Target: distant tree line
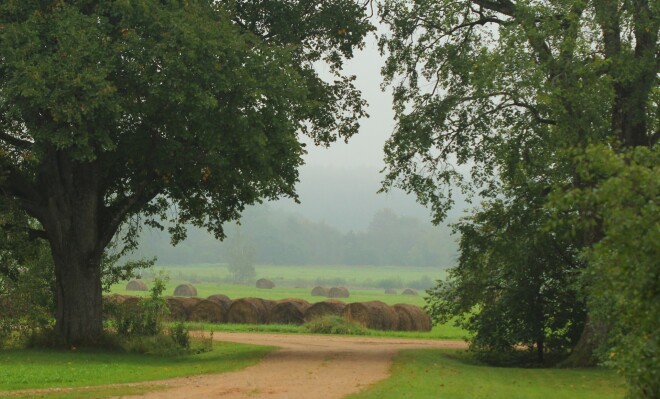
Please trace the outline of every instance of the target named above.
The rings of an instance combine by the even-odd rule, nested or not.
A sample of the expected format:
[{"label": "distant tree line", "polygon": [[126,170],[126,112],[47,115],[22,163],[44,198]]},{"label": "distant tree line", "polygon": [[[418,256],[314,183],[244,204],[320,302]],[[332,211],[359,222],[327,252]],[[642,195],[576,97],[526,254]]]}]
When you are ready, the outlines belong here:
[{"label": "distant tree line", "polygon": [[232,234],[240,232],[242,242],[254,248],[254,261],[260,264],[323,265],[345,264],[350,265],[450,266],[454,263],[457,245],[448,227],[436,227],[412,217],[401,216],[388,209],[376,212],[366,231],[350,231],[346,233],[323,222],[312,221],[301,216],[264,207],[254,207],[244,213],[239,229],[227,229],[228,239],[224,242],[219,242],[208,232],[191,228],[187,240],[173,248],[167,235],[156,230],[147,231],[142,235],[139,256],[157,256],[159,264],[186,264],[220,262],[229,262],[231,254]]}]

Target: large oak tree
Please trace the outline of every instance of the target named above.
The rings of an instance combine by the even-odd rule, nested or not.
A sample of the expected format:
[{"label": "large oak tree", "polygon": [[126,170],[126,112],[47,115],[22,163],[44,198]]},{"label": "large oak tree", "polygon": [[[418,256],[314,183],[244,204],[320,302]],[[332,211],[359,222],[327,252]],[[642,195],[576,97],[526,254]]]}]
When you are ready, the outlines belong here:
[{"label": "large oak tree", "polygon": [[[69,1],[11,0],[0,3],[0,194],[39,223],[31,235],[49,241],[55,267],[57,300],[56,329],[70,343],[93,342],[102,332],[101,264],[105,248],[117,236],[130,248],[142,223],[159,227],[166,220],[175,241],[185,237],[184,223],[206,227],[223,238],[222,222],[236,219],[247,204],[281,196],[296,197],[294,189],[304,150],[300,135],[308,135],[316,144],[328,144],[338,137],[347,138],[356,132],[364,104],[350,77],[341,75],[342,63],[372,28],[367,21],[365,5],[346,0],[314,1],[281,1],[73,0]],[[335,77],[330,83],[320,79],[312,65],[319,62],[328,64]]]}]

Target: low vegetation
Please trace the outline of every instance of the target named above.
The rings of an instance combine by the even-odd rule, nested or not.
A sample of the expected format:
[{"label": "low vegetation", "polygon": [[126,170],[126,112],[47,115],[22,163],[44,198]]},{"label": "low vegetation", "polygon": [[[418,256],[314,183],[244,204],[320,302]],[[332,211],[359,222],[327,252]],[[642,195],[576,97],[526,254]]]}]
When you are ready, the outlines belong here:
[{"label": "low vegetation", "polygon": [[6,397],[7,391],[56,387],[61,388],[91,386],[157,380],[183,376],[224,372],[239,369],[256,363],[274,348],[233,343],[216,342],[213,349],[208,352],[178,356],[158,356],[114,351],[83,349],[58,350],[44,349],[21,349],[0,351],[0,397]]},{"label": "low vegetation", "polygon": [[624,381],[611,370],[606,369],[506,368],[489,367],[476,361],[472,355],[464,351],[446,350],[405,350],[396,358],[391,369],[391,377],[376,384],[365,391],[348,397],[352,399],[434,399],[438,398],[449,399],[481,398],[496,399],[524,398],[529,399],[622,399],[625,392]]}]

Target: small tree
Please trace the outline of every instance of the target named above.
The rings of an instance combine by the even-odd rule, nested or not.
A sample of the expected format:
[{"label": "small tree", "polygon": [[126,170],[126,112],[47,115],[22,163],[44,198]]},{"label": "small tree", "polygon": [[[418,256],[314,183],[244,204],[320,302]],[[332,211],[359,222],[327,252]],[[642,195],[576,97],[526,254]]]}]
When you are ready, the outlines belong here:
[{"label": "small tree", "polygon": [[249,238],[243,235],[240,228],[236,228],[235,233],[229,237],[227,241],[228,265],[228,270],[234,283],[246,283],[252,281],[256,277],[256,273],[254,265],[255,261],[255,249]]}]

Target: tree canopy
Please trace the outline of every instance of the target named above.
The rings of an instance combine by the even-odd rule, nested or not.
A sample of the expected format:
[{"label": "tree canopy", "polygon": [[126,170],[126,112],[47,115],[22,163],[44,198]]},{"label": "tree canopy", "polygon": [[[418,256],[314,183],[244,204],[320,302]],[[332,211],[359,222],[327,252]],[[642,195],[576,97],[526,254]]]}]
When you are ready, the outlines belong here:
[{"label": "tree canopy", "polygon": [[[660,133],[658,74],[660,64],[658,46],[658,3],[641,0],[604,1],[592,0],[531,2],[514,0],[468,0],[462,1],[386,0],[379,11],[382,19],[392,30],[379,41],[388,58],[382,74],[393,88],[397,127],[385,147],[387,171],[384,188],[398,186],[416,195],[419,201],[432,207],[436,222],[441,220],[452,203],[452,187],[480,196],[486,203],[458,228],[477,234],[461,238],[461,259],[467,260],[454,272],[456,287],[464,287],[474,276],[481,284],[498,278],[499,274],[526,263],[524,272],[532,276],[542,275],[558,253],[568,254],[560,268],[567,272],[593,248],[600,256],[591,259],[569,280],[584,294],[592,298],[607,294],[585,276],[595,270],[604,252],[618,247],[605,221],[629,205],[634,209],[648,197],[630,186],[625,198],[637,198],[609,212],[607,200],[601,208],[559,199],[576,191],[595,195],[608,185],[604,169],[578,167],[591,148],[609,148],[615,155],[636,147],[656,148]],[[572,357],[577,363],[592,353],[579,343],[596,342],[593,332],[617,329],[628,331],[631,342],[646,342],[649,338],[628,324],[633,319],[605,320],[593,309]],[[523,216],[530,217],[517,237],[553,239],[563,245],[554,249],[530,241],[525,251],[547,248],[538,252],[538,259],[521,262],[517,248],[529,241],[511,241],[519,231],[509,229]],[[502,263],[488,257],[508,239],[512,249]],[[649,296],[657,287],[657,280],[644,273],[641,263],[638,272],[652,282],[644,288]],[[616,289],[635,292],[637,286],[630,281]],[[658,392],[632,389],[651,397]],[[526,323],[514,327],[521,333],[530,325]],[[602,157],[618,164],[616,155]],[[485,272],[481,276],[469,274],[475,269]],[[509,215],[510,221],[497,220],[503,215]],[[657,248],[657,242],[648,241],[648,245]],[[547,278],[545,286],[555,281]],[[604,329],[593,327],[605,323]]]},{"label": "tree canopy", "polygon": [[[352,84],[352,77],[341,75],[342,62],[373,27],[366,21],[364,5],[342,0],[317,2],[117,1],[78,0],[61,2],[12,0],[0,3],[0,152],[1,193],[39,223],[33,234],[49,241],[54,261],[58,295],[57,330],[70,342],[93,340],[101,331],[101,298],[100,263],[105,249],[121,229],[121,237],[128,248],[134,246],[140,222],[159,227],[167,219],[175,242],[185,237],[184,222],[204,227],[223,238],[222,223],[237,218],[245,205],[280,196],[295,197],[294,187],[304,151],[299,134],[306,134],[319,144],[327,144],[340,137],[346,139],[357,131],[358,120],[365,115],[360,94]],[[328,62],[337,78],[331,82],[323,81],[314,71],[313,62]]]}]

